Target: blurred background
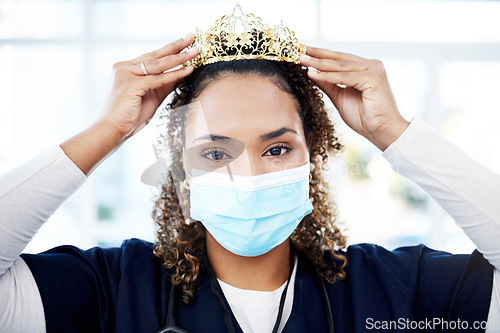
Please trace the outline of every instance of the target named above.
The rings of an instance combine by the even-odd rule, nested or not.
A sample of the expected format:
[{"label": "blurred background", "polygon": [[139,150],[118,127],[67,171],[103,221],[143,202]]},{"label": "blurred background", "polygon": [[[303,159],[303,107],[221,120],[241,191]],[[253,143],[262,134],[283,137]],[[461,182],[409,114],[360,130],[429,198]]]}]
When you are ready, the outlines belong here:
[{"label": "blurred background", "polygon": [[[500,28],[500,1],[394,1],[356,0],[242,1],[243,10],[254,13],[270,24],[277,24],[281,20],[296,33],[302,43],[379,59],[384,62],[401,112],[408,121],[417,115],[481,163],[500,174],[499,126],[500,121]],[[158,48],[184,35],[198,26],[205,29],[224,14],[231,13],[235,1],[110,0],[0,0],[0,173],[8,170],[86,128],[96,119],[107,92],[113,63],[129,59]],[[459,253],[470,251],[475,247],[439,206],[411,182],[394,173],[376,148],[345,126],[332,106],[332,115],[345,147],[343,155],[331,161],[329,178],[338,206],[339,220],[343,221],[350,244],[370,241],[392,249],[398,246],[422,243],[434,248]],[[73,244],[83,248],[119,245],[123,239],[136,237],[154,241],[155,227],[150,215],[156,190],[139,182],[142,171],[155,160],[151,143],[156,129],[148,126],[103,163],[76,194],[71,197],[50,219],[28,247],[26,252],[38,252],[60,244]]]}]

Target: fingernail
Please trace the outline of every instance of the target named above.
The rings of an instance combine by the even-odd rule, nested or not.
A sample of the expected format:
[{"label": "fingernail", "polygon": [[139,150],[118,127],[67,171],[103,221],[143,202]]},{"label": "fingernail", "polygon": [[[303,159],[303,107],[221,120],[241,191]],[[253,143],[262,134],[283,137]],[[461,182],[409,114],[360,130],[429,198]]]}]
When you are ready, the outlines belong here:
[{"label": "fingernail", "polygon": [[184,40],[188,40],[193,34],[194,33],[190,32],[189,33],[185,35],[182,39]]},{"label": "fingernail", "polygon": [[193,55],[198,53],[198,49],[197,47],[193,47],[189,49],[188,52],[190,55]]}]

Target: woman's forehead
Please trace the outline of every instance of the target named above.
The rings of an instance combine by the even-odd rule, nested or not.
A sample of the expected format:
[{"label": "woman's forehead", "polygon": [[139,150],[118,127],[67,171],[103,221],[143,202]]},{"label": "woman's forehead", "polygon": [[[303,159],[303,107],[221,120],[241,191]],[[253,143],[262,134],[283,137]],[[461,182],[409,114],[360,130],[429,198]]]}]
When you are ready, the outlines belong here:
[{"label": "woman's forehead", "polygon": [[232,137],[246,136],[250,135],[257,136],[284,128],[289,128],[296,131],[298,135],[303,135],[302,124],[298,111],[298,104],[293,96],[282,90],[269,79],[254,76],[252,77],[230,77],[218,80],[208,85],[194,101],[193,105],[190,109],[189,116],[186,123],[186,141],[192,140],[197,136],[210,133]]}]

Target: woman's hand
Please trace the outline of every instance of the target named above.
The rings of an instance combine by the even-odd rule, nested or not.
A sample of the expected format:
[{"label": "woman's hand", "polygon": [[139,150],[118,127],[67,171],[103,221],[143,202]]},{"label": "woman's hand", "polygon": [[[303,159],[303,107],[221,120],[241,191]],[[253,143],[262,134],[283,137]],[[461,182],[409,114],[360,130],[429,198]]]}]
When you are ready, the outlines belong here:
[{"label": "woman's hand", "polygon": [[[391,90],[383,64],[377,60],[369,60],[353,55],[307,46],[307,55],[301,55],[300,60],[301,64],[311,67],[308,72],[309,77],[327,94],[339,112],[341,117],[349,127],[366,138],[383,151],[402,134],[409,124],[399,113],[394,96]],[[338,84],[345,86],[340,88]]]},{"label": "woman's hand", "polygon": [[[178,70],[168,71],[175,67],[197,56],[197,48],[191,48],[187,52],[179,53],[193,42],[194,36],[191,32],[184,37],[157,50],[140,56],[132,60],[116,63],[113,67],[113,77],[110,94],[104,108],[102,116],[98,122],[109,125],[111,130],[115,130],[124,138],[128,138],[144,127],[150,120],[161,103],[173,89],[176,83],[192,72],[193,66],[188,66]],[[148,75],[146,75],[141,66],[142,62]]]},{"label": "woman's hand", "polygon": [[[119,62],[114,65],[113,78],[110,91],[101,116],[97,122],[88,129],[63,143],[61,147],[67,155],[87,176],[98,163],[115,150],[127,139],[136,133],[148,123],[161,103],[173,89],[176,83],[192,72],[193,66],[175,69],[174,68],[195,57],[198,51],[194,47],[185,52],[180,52],[193,42],[195,36],[191,33],[184,37],[157,50],[140,56],[130,61]],[[142,62],[147,73],[143,71]]]}]

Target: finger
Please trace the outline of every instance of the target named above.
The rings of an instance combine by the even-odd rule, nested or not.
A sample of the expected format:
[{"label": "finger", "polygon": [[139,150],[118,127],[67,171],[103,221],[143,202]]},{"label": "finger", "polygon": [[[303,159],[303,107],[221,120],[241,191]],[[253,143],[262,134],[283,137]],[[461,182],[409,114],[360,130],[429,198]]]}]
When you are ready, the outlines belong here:
[{"label": "finger", "polygon": [[369,67],[367,63],[354,62],[346,61],[340,61],[328,59],[321,59],[313,57],[304,54],[300,54],[300,63],[309,67],[312,67],[316,69],[321,71],[334,72],[342,72],[361,71],[366,71]]},{"label": "finger", "polygon": [[166,45],[159,49],[142,55],[130,61],[136,64],[142,61],[147,61],[149,60],[161,58],[165,56],[178,53],[184,49],[191,44],[194,40],[194,33],[188,33],[187,35],[173,42]]},{"label": "finger", "polygon": [[340,84],[348,87],[352,87],[360,91],[367,89],[369,87],[367,77],[360,72],[321,72],[310,70],[308,72],[309,77],[319,85],[323,82],[330,84],[336,85]]},{"label": "finger", "polygon": [[[160,74],[166,71],[174,68],[185,63],[189,60],[193,59],[198,53],[198,48],[191,48],[185,52],[175,54],[166,56],[161,58],[144,61],[143,65],[147,72],[147,73],[152,75],[156,74]],[[132,66],[131,69],[132,73],[143,76],[145,75],[140,63]]]},{"label": "finger", "polygon": [[[319,88],[328,95],[331,100],[336,107],[337,107],[337,102],[339,93],[344,89],[347,89],[345,88],[339,87],[339,86],[335,84],[330,84],[329,82],[323,81],[319,81],[319,79],[316,83]],[[351,88],[346,88],[349,89],[353,89]]]},{"label": "finger", "polygon": [[312,46],[306,46],[306,54],[312,57],[324,59],[328,59],[340,61],[353,62],[366,62],[367,59],[348,53],[344,53],[328,50],[329,49],[310,47]]},{"label": "finger", "polygon": [[143,76],[145,82],[142,88],[146,91],[160,88],[160,87],[168,85],[173,85],[181,79],[188,75],[193,71],[194,67],[190,65],[179,69],[156,75]]}]

